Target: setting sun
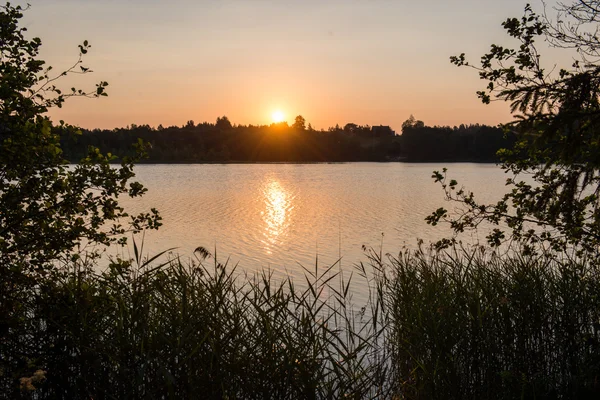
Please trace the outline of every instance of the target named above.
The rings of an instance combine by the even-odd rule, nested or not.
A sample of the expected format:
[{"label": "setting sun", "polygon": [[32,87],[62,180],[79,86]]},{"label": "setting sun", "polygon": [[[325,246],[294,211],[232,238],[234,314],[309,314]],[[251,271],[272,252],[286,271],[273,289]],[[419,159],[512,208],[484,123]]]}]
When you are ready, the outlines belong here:
[{"label": "setting sun", "polygon": [[272,119],[274,123],[279,123],[284,121],[284,114],[279,109],[272,114]]}]

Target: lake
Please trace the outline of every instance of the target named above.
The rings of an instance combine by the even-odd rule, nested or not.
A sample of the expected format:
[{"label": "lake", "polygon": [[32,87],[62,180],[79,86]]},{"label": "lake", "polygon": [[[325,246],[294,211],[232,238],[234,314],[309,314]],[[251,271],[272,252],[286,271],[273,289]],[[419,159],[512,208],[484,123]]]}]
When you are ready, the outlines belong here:
[{"label": "lake", "polygon": [[[301,275],[303,266],[313,269],[317,260],[321,267],[340,261],[343,269],[349,269],[356,263],[365,260],[363,246],[396,255],[403,247],[416,248],[418,239],[431,242],[451,233],[447,227],[431,227],[423,219],[438,207],[454,207],[445,201],[441,187],[431,179],[432,171],[448,167],[449,175],[484,200],[495,201],[504,193],[506,176],[500,168],[492,164],[454,163],[440,164],[414,163],[342,163],[338,164],[272,164],[184,165],[176,164],[140,165],[136,167],[137,179],[149,189],[142,199],[127,199],[123,203],[130,212],[139,212],[155,206],[161,213],[164,225],[159,231],[147,232],[144,239],[144,253],[151,255],[171,247],[184,258],[192,257],[194,249],[200,246],[217,253],[218,258],[247,271],[269,268],[276,274]],[[484,240],[484,234],[464,237],[469,241]]]}]

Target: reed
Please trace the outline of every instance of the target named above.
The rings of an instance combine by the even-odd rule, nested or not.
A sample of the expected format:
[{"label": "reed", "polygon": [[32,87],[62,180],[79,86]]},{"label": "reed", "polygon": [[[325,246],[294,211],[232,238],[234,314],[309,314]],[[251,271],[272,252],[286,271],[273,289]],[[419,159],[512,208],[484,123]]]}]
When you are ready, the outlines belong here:
[{"label": "reed", "polygon": [[134,261],[115,260],[103,274],[96,274],[90,266],[80,265],[45,282],[25,311],[28,328],[26,335],[8,335],[9,342],[2,344],[2,392],[9,398],[25,397],[46,398],[213,398],[300,399],[346,397],[358,399],[385,395],[386,369],[383,347],[376,347],[383,331],[373,319],[361,321],[349,300],[349,283],[333,272],[334,266],[306,271],[306,281],[302,289],[288,278],[278,283],[268,271],[251,277],[240,276],[235,268],[205,260],[209,253],[199,248],[200,260],[185,262],[176,257],[157,264],[158,257],[142,262],[136,248]]},{"label": "reed", "polygon": [[[328,398],[459,399],[504,399],[521,398],[554,399],[597,398],[600,393],[600,273],[594,261],[548,252],[533,256],[516,253],[500,256],[477,249],[446,252],[406,251],[393,258],[370,251],[348,278],[335,265],[305,269],[305,282],[277,281],[269,271],[246,277],[233,266],[217,262],[205,249],[197,249],[197,259],[187,261],[163,254],[143,260],[136,246],[132,260],[114,260],[104,273],[96,273],[90,264],[77,260],[39,285],[11,313],[19,313],[20,329],[11,326],[0,344],[0,396],[7,398],[163,398],[324,399]],[[362,278],[369,289],[367,304],[353,304],[349,282]]]},{"label": "reed", "polygon": [[600,309],[600,278],[598,265],[585,259],[576,259],[564,254],[544,252],[536,256],[522,256],[518,252],[502,256],[475,249],[440,254],[422,252],[405,253],[391,260],[386,285],[386,302],[389,315],[393,374],[397,390],[409,399],[494,399],[533,398],[537,399],[596,398],[600,395],[600,351],[599,347]]}]

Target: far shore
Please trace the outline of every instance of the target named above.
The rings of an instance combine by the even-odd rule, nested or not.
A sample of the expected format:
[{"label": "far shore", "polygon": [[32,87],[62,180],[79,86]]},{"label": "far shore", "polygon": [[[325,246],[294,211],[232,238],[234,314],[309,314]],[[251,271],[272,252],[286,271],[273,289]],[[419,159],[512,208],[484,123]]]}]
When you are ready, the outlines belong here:
[{"label": "far shore", "polygon": [[[368,164],[372,163],[385,164],[399,163],[404,164],[436,164],[443,163],[456,164],[460,163],[481,164],[500,164],[500,161],[478,160],[397,160],[375,161],[270,161],[206,161],[200,162],[178,161],[142,161],[135,163],[139,165],[166,165],[170,164],[179,165],[233,165],[246,164],[255,165],[264,164],[268,165],[279,164],[307,165],[318,164]],[[112,164],[120,164],[119,159],[112,162]],[[76,164],[78,161],[71,161],[72,164]]]}]

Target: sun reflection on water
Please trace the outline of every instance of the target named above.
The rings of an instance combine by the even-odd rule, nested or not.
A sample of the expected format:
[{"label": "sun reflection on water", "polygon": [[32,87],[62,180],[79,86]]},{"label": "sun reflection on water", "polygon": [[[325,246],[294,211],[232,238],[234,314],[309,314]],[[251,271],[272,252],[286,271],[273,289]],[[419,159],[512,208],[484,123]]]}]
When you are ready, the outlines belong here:
[{"label": "sun reflection on water", "polygon": [[294,207],[292,203],[293,198],[287,190],[283,187],[279,181],[272,179],[263,187],[263,196],[266,210],[262,212],[265,228],[263,233],[265,238],[263,241],[267,254],[272,254],[273,247],[280,244],[287,231],[290,221],[290,215]]}]

